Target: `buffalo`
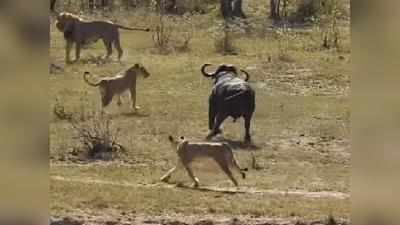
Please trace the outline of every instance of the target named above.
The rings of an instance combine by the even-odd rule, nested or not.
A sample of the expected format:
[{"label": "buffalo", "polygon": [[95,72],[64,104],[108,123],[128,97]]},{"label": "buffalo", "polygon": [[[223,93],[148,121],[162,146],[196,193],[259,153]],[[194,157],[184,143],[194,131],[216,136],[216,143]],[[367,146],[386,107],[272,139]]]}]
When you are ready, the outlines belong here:
[{"label": "buffalo", "polygon": [[238,70],[236,67],[232,65],[221,64],[214,72],[206,72],[206,68],[212,64],[204,64],[201,69],[202,74],[206,77],[214,79],[214,84],[209,99],[209,127],[210,131],[206,138],[206,139],[210,139],[221,132],[220,126],[227,117],[232,117],[234,122],[240,117],[244,117],[245,133],[245,142],[247,143],[251,142],[250,129],[251,120],[255,109],[255,92],[248,82],[250,75],[244,70],[239,70],[242,73],[247,77],[244,80],[239,77]]}]

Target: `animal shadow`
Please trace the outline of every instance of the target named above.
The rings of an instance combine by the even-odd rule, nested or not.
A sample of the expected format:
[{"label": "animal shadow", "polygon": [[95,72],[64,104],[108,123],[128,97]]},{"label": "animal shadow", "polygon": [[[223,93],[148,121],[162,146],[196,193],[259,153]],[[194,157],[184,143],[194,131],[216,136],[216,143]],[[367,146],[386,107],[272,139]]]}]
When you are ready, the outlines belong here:
[{"label": "animal shadow", "polygon": [[138,112],[121,112],[123,113],[113,114],[109,114],[108,116],[112,119],[116,119],[122,117],[149,117],[150,115],[151,114],[147,114]]},{"label": "animal shadow", "polygon": [[242,141],[232,140],[224,138],[222,138],[217,141],[221,142],[225,142],[229,144],[233,149],[238,150],[236,149],[251,150],[258,150],[262,148],[254,143],[247,143]]},{"label": "animal shadow", "polygon": [[185,189],[190,190],[202,192],[219,193],[232,195],[244,193],[243,191],[235,190],[222,189],[218,188],[206,187],[205,186],[201,187],[196,187],[184,185],[180,184],[181,185],[176,185],[177,188]]},{"label": "animal shadow", "polygon": [[130,111],[132,112],[127,112],[121,113],[121,116],[130,117],[148,117],[151,115],[149,114],[148,114],[140,112],[134,111]]}]

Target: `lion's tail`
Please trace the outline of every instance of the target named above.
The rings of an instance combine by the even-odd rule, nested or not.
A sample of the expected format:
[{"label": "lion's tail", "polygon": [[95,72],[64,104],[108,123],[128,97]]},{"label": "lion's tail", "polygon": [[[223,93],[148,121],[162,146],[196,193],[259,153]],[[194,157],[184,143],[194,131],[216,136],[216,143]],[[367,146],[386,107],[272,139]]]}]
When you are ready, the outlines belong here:
[{"label": "lion's tail", "polygon": [[127,30],[142,31],[148,32],[151,30],[148,28],[133,28],[124,26],[117,24],[117,27],[123,29]]},{"label": "lion's tail", "polygon": [[99,86],[101,82],[96,83],[92,83],[88,80],[87,76],[91,74],[87,71],[85,73],[84,71],[83,77],[84,81],[91,86],[95,87]]}]

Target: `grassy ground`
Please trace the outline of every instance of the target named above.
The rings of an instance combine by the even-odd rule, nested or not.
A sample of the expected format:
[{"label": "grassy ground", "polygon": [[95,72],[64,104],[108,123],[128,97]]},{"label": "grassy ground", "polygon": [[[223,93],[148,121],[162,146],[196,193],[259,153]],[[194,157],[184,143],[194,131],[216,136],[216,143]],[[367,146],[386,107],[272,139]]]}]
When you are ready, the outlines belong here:
[{"label": "grassy ground", "polygon": [[[195,32],[189,51],[162,55],[157,53],[149,33],[122,31],[122,45],[125,51],[122,63],[113,62],[102,65],[81,62],[63,67],[65,71],[50,75],[52,101],[50,105],[51,113],[57,98],[68,112],[79,114],[83,111],[99,110],[100,106],[98,90],[85,84],[82,79],[83,71],[88,70],[99,76],[108,76],[138,62],[142,63],[152,75],[147,79],[138,81],[138,104],[143,107],[138,115],[130,113],[128,94],[123,98],[124,106],[118,107],[114,101],[106,111],[111,117],[113,129],[120,129],[119,141],[128,149],[122,160],[111,162],[77,162],[70,159],[70,152],[81,144],[74,137],[76,133],[68,122],[60,120],[53,115],[50,130],[51,176],[65,179],[51,179],[51,213],[55,215],[78,214],[111,214],[127,212],[148,215],[216,215],[235,214],[286,218],[321,219],[331,214],[336,217],[349,218],[349,200],[326,196],[314,198],[307,195],[282,195],[271,193],[244,193],[232,194],[216,191],[203,191],[159,185],[158,178],[175,164],[175,155],[167,140],[168,135],[184,135],[191,139],[201,140],[207,135],[207,100],[211,87],[211,81],[202,77],[199,70],[202,64],[208,62],[218,64],[224,62],[235,64],[248,70],[251,75],[251,83],[256,91],[256,110],[251,129],[256,150],[242,149],[238,143],[243,140],[243,119],[233,124],[229,118],[224,125],[224,138],[238,144],[236,154],[241,164],[251,168],[251,153],[255,155],[259,169],[250,169],[247,180],[239,180],[242,190],[268,190],[314,192],[349,193],[349,172],[350,158],[349,135],[349,119],[350,115],[348,98],[349,80],[350,47],[348,24],[344,21],[341,27],[343,37],[341,51],[319,49],[318,31],[289,33],[291,43],[278,37],[271,31],[255,31],[248,35],[236,35],[234,42],[240,55],[224,56],[215,52],[214,41],[208,31],[213,19],[212,14],[194,17]],[[233,187],[230,182],[211,161],[195,163],[194,169],[202,184],[212,187]],[[62,35],[51,26],[51,62],[64,66],[64,43]],[[144,25],[155,21],[154,15],[136,13],[128,16],[115,15],[120,23],[131,25]],[[83,62],[94,55],[103,55],[105,51],[100,42],[82,51]],[[178,172],[170,182],[186,186],[191,184],[185,172]],[[87,180],[100,182],[77,182]]]}]

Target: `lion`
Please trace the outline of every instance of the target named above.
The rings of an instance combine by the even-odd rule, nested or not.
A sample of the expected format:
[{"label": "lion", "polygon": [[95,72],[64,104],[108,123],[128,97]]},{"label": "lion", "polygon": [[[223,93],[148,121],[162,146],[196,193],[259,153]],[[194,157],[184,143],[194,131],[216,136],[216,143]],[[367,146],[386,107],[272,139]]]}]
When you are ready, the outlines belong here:
[{"label": "lion", "polygon": [[183,136],[176,140],[170,135],[168,138],[171,143],[177,152],[178,158],[177,165],[171,169],[164,175],[159,179],[163,182],[168,182],[169,178],[170,180],[171,175],[179,166],[183,166],[187,170],[189,177],[194,181],[194,187],[199,187],[199,180],[193,173],[190,164],[194,159],[199,158],[203,158],[205,157],[214,159],[226,175],[228,176],[235,186],[238,186],[238,182],[234,177],[229,167],[234,167],[242,176],[243,179],[246,179],[246,175],[244,171],[248,171],[248,168],[241,169],[238,162],[234,156],[232,149],[227,143],[207,142],[197,142],[189,141]]},{"label": "lion", "polygon": [[122,104],[120,95],[129,89],[131,97],[132,105],[132,109],[137,110],[141,108],[136,105],[136,80],[139,75],[145,78],[149,78],[150,74],[143,65],[137,63],[133,66],[127,70],[123,71],[112,77],[107,77],[101,78],[100,82],[94,83],[90,82],[87,77],[91,73],[87,71],[84,72],[83,77],[84,81],[91,86],[95,87],[99,87],[101,98],[102,106],[103,108],[109,105],[115,95],[119,96],[118,97],[118,101],[117,103],[120,107]]},{"label": "lion", "polygon": [[56,26],[59,31],[63,33],[66,41],[66,62],[71,64],[70,55],[70,51],[74,43],[75,45],[76,61],[79,61],[80,55],[81,47],[86,44],[98,41],[101,38],[107,50],[106,59],[108,59],[112,54],[112,44],[117,49],[118,53],[118,60],[120,60],[123,54],[123,51],[120,42],[120,38],[119,29],[131,30],[144,31],[148,32],[151,30],[148,28],[133,28],[127,27],[114,23],[110,21],[86,21],[76,15],[65,12],[61,12],[57,17],[56,22]]}]

